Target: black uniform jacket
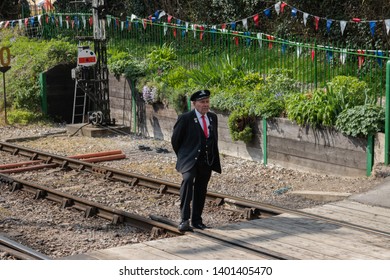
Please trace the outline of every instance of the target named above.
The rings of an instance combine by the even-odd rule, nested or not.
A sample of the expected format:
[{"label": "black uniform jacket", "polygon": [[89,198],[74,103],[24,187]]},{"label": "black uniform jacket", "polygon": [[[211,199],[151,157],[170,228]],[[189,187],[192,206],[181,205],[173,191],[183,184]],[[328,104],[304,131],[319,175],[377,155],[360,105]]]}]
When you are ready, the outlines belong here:
[{"label": "black uniform jacket", "polygon": [[[171,139],[171,144],[177,156],[176,170],[182,173],[189,171],[194,166],[200,155],[202,144],[205,145],[206,139],[204,133],[196,115],[195,110],[184,113],[178,117],[178,119],[174,127]],[[208,111],[207,115],[210,121],[209,130],[209,149],[212,154],[208,157],[214,159],[211,165],[211,169],[216,172],[221,173],[221,167],[218,146],[218,123],[217,114]]]}]

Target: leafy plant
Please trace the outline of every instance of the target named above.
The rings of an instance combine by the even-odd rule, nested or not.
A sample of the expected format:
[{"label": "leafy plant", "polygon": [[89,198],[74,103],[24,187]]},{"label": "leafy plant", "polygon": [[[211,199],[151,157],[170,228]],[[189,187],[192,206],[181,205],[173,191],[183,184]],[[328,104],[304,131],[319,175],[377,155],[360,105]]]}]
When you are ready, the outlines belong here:
[{"label": "leafy plant", "polygon": [[314,126],[334,126],[338,115],[344,110],[359,105],[363,105],[365,101],[372,102],[368,96],[368,89],[366,83],[358,80],[353,77],[338,76],[328,83],[326,89],[317,89],[313,92],[295,94],[290,96],[286,101],[286,107],[288,118],[300,125],[308,124]]},{"label": "leafy plant", "polygon": [[147,56],[148,63],[148,67],[149,71],[154,72],[158,71],[158,74],[162,73],[161,74],[170,69],[176,64],[177,60],[177,56],[175,50],[172,46],[172,45],[163,44],[161,47],[157,47],[152,50]]},{"label": "leafy plant", "polygon": [[367,136],[384,130],[385,115],[385,111],[383,107],[375,105],[369,104],[361,105],[346,109],[338,116],[335,126],[338,130],[347,135],[355,137],[358,136]]},{"label": "leafy plant", "polygon": [[253,132],[253,126],[255,122],[255,118],[254,117],[249,115],[248,110],[242,108],[240,109],[234,110],[230,115],[228,119],[228,125],[231,136],[233,141],[237,141],[240,140],[246,142],[244,143],[249,143],[253,138],[254,133]]}]

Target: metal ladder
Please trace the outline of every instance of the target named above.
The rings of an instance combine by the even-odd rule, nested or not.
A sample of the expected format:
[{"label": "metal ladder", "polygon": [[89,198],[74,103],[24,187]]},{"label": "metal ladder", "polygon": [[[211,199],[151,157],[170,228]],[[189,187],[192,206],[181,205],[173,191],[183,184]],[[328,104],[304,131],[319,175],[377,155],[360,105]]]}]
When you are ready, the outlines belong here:
[{"label": "metal ladder", "polygon": [[83,123],[84,121],[85,112],[87,96],[87,91],[81,90],[81,88],[79,87],[77,79],[75,80],[74,99],[73,105],[72,124],[76,123],[75,122],[79,123]]}]

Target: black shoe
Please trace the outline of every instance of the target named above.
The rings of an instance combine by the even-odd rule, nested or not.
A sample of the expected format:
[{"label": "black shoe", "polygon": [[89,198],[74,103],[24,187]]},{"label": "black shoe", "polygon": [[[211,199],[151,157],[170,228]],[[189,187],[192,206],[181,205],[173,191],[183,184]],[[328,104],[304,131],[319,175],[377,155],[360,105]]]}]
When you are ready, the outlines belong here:
[{"label": "black shoe", "polygon": [[183,221],[179,224],[178,229],[178,230],[183,232],[184,231],[192,231],[192,227],[191,229],[188,219],[187,221]]},{"label": "black shoe", "polygon": [[200,223],[196,223],[191,225],[194,226],[192,227],[203,230],[207,228],[210,228],[205,225],[206,224]]}]

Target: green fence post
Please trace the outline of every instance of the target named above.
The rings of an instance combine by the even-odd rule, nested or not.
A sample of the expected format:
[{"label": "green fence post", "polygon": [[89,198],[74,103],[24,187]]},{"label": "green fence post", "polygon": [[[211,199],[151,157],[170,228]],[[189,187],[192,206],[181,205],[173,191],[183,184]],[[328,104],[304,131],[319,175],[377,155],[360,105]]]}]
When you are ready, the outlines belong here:
[{"label": "green fence post", "polygon": [[132,104],[133,122],[133,133],[136,133],[137,131],[137,119],[136,106],[135,85],[135,81],[132,79],[130,82],[131,88]]},{"label": "green fence post", "polygon": [[267,164],[267,122],[266,118],[264,118],[262,119],[263,129],[263,163],[265,167]]},{"label": "green fence post", "polygon": [[374,136],[373,134],[369,134],[368,136],[368,140],[366,152],[367,158],[366,170],[366,174],[367,176],[371,176],[372,169],[373,165],[373,158],[374,152],[373,154],[374,148]]},{"label": "green fence post", "polygon": [[41,103],[41,107],[42,111],[45,115],[48,113],[47,96],[46,79],[46,73],[43,72],[39,74],[40,91]]},{"label": "green fence post", "polygon": [[389,161],[389,146],[390,120],[390,115],[389,117],[390,109],[390,63],[390,59],[388,62],[387,60],[386,71],[386,90],[385,111],[385,157],[384,161],[385,165],[388,165]]}]

